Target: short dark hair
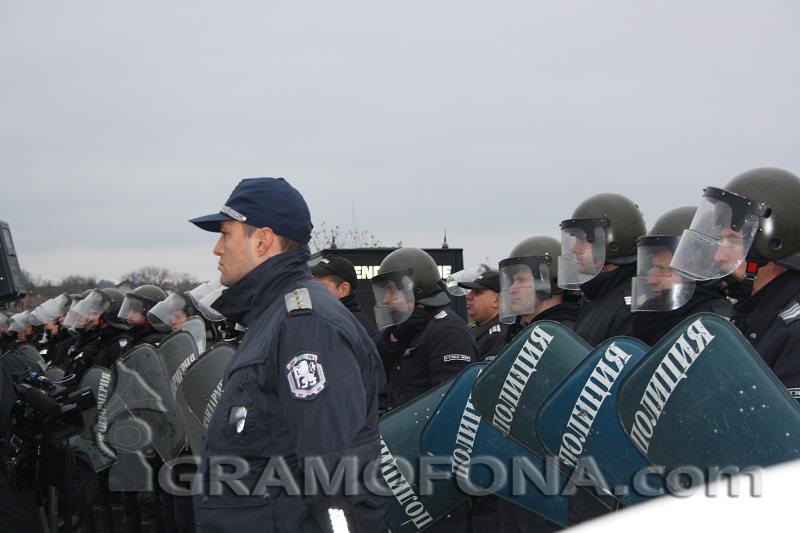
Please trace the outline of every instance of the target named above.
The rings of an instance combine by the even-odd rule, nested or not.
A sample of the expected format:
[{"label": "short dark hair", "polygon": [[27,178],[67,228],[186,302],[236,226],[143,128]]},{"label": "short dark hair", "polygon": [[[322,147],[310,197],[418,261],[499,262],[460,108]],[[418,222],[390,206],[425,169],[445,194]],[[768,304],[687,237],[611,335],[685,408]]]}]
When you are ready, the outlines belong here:
[{"label": "short dark hair", "polygon": [[[285,252],[298,251],[307,246],[303,244],[283,236],[276,234],[276,237],[281,248]],[[244,234],[248,239],[260,228],[244,223]]]}]

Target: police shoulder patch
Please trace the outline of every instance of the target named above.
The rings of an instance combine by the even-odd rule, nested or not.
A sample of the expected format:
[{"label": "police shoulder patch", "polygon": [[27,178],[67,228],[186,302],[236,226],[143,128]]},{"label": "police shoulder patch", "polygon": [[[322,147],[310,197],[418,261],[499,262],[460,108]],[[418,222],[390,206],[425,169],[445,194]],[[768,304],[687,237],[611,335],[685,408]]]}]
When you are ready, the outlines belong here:
[{"label": "police shoulder patch", "polygon": [[630,296],[624,296],[625,305],[630,307],[632,303],[632,297]]},{"label": "police shoulder patch", "polygon": [[311,310],[313,309],[311,298],[308,289],[303,287],[292,290],[284,296],[287,312],[291,314],[296,311]]},{"label": "police shoulder patch", "polygon": [[800,388],[789,388],[788,391],[793,398],[797,400],[800,400]]},{"label": "police shoulder patch", "polygon": [[326,385],[326,381],[323,368],[318,355],[313,353],[301,353],[292,358],[286,366],[287,378],[291,392],[295,398],[299,399],[310,400],[316,398]]},{"label": "police shoulder patch", "polygon": [[455,362],[464,363],[471,363],[471,357],[465,354],[448,354],[443,356],[443,363],[451,363]]},{"label": "police shoulder patch", "polygon": [[444,318],[448,315],[447,311],[443,310],[433,316],[434,319],[439,320],[440,320]]},{"label": "police shoulder patch", "polygon": [[800,304],[796,301],[792,301],[787,308],[784,309],[779,315],[786,325],[797,320],[800,319]]},{"label": "police shoulder patch", "polygon": [[495,325],[489,329],[488,334],[491,335],[498,333],[501,333],[502,329],[500,324]]}]

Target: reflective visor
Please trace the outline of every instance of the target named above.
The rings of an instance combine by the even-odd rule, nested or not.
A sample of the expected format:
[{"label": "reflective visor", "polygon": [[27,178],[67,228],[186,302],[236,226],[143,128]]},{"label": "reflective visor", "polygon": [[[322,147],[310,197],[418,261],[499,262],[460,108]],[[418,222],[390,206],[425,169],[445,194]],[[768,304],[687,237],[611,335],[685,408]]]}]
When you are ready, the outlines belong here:
[{"label": "reflective visor", "polygon": [[393,325],[402,323],[410,317],[413,312],[415,303],[414,292],[414,286],[411,269],[384,273],[374,276],[371,281],[375,302],[374,310],[377,327],[381,330]]},{"label": "reflective visor", "polygon": [[504,323],[513,323],[516,317],[537,314],[543,302],[547,301],[551,296],[551,286],[549,268],[552,258],[548,256],[533,256],[510,258],[501,261],[499,265],[500,279],[499,311],[500,321]]},{"label": "reflective visor", "polygon": [[574,219],[566,220],[561,223],[561,254],[558,260],[558,286],[562,288],[576,290],[584,283],[588,282],[601,272],[606,260],[606,228],[609,224],[609,220],[604,218],[596,219]]},{"label": "reflective visor", "polygon": [[146,323],[147,319],[145,314],[146,310],[144,302],[131,294],[127,294],[124,299],[117,317],[132,325],[141,325]]},{"label": "reflective visor", "polygon": [[188,317],[187,309],[189,302],[183,295],[177,292],[173,292],[164,300],[159,302],[148,312],[147,316],[148,320],[155,330],[165,332],[169,332],[178,328],[185,322]]},{"label": "reflective visor", "polygon": [[459,283],[470,283],[474,281],[489,270],[488,266],[484,264],[477,265],[478,266],[462,270],[452,274],[446,278],[445,283],[448,292],[454,296],[464,296],[469,293],[470,289],[460,286]]},{"label": "reflective visor", "polygon": [[694,292],[695,283],[670,266],[674,251],[677,247],[680,238],[673,236],[647,236],[638,238],[637,245],[637,275],[631,281],[632,298],[631,307],[632,312],[645,311],[670,311],[680,308],[688,302]]},{"label": "reflective visor", "polygon": [[70,329],[79,329],[86,326],[90,323],[94,323],[110,306],[110,300],[102,291],[95,289],[89,293],[86,297],[78,302],[67,314],[64,321],[64,326]]},{"label": "reflective visor", "polygon": [[745,263],[747,255],[752,245],[759,226],[759,217],[768,215],[768,208],[762,205],[758,205],[746,198],[717,188],[709,187],[704,190],[703,197],[692,221],[690,228],[684,231],[670,265],[691,279],[698,280],[718,279],[733,273]]}]

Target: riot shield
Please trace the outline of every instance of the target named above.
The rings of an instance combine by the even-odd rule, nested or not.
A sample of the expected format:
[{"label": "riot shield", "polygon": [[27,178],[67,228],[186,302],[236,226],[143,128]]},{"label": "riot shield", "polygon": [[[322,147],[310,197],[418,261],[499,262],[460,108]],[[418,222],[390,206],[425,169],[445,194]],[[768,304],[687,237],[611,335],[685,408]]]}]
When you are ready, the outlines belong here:
[{"label": "riot shield", "polygon": [[420,483],[420,438],[425,424],[435,411],[453,381],[449,380],[416,399],[389,413],[380,419],[379,428],[381,443],[380,470],[384,481],[391,492],[387,518],[392,532],[413,532],[420,531],[428,527],[467,499],[466,495],[460,490],[453,479],[432,479],[430,491],[422,493]]},{"label": "riot shield", "polygon": [[542,457],[548,453],[537,436],[535,423],[537,414],[542,404],[546,399],[587,355],[592,348],[568,328],[552,321],[538,321],[528,326],[506,347],[475,381],[472,393],[473,403],[482,417],[506,435],[510,436]]},{"label": "riot shield", "polygon": [[204,441],[209,423],[222,393],[222,385],[225,368],[235,352],[235,348],[227,343],[217,343],[188,368],[182,380],[178,385],[176,391],[176,404],[185,428],[188,442],[192,451],[195,455],[201,455],[204,448]]},{"label": "riot shield", "polygon": [[473,405],[471,393],[474,382],[486,364],[480,363],[471,365],[460,374],[444,397],[423,431],[421,438],[421,449],[425,456],[446,457],[447,461],[434,463],[435,468],[444,469],[453,475],[458,483],[472,491],[478,488],[525,508],[562,527],[568,526],[569,510],[569,498],[563,495],[566,478],[552,461],[549,465],[542,458],[525,447],[508,438],[482,418]]},{"label": "riot shield", "polygon": [[93,393],[96,403],[96,408],[83,411],[84,428],[81,432],[70,439],[70,445],[76,454],[82,455],[84,459],[92,468],[95,473],[100,472],[110,467],[115,462],[115,454],[105,447],[101,437],[105,434],[105,428],[97,427],[101,422],[99,414],[103,411],[114,386],[112,373],[110,369],[100,366],[93,366],[84,373],[80,383],[80,388],[89,388]]},{"label": "riot shield", "polygon": [[688,318],[663,337],[621,383],[617,405],[619,419],[634,445],[656,465],[663,465],[668,473],[689,467],[711,479],[719,475],[719,470],[772,465],[800,457],[800,408],[750,344],[731,323],[717,315],[702,313]]},{"label": "riot shield", "polygon": [[201,317],[197,316],[190,317],[180,326],[179,331],[186,331],[191,334],[196,344],[196,348],[197,354],[203,354],[207,348],[207,335],[205,323]]},{"label": "riot shield", "polygon": [[163,341],[159,344],[158,351],[159,359],[164,367],[165,372],[169,379],[169,386],[171,398],[175,399],[178,386],[183,379],[188,368],[198,359],[200,352],[196,351],[198,346],[192,334],[188,331],[178,330],[170,335]]},{"label": "riot shield", "polygon": [[538,413],[537,434],[550,455],[557,456],[566,471],[571,472],[580,462],[582,471],[590,476],[597,472],[603,477],[591,480],[600,495],[613,496],[625,505],[646,501],[647,497],[634,489],[635,474],[650,467],[650,463],[631,443],[618,420],[616,407],[619,385],[637,363],[644,358],[649,348],[635,338],[617,337],[603,342],[594,349],[547,399]]},{"label": "riot shield", "polygon": [[47,367],[46,363],[37,349],[31,344],[26,343],[20,345],[2,355],[5,358],[10,358],[12,353],[20,362],[24,361],[30,371],[34,371],[38,373],[44,373]]},{"label": "riot shield", "polygon": [[[184,432],[177,413],[174,400],[170,392],[169,379],[154,347],[146,343],[135,347],[118,360],[114,368],[116,385],[113,393],[108,402],[106,415],[109,425],[108,441],[117,448],[132,449],[127,433],[132,431],[130,422],[121,426],[116,423],[122,419],[127,419],[130,414],[139,424],[142,438],[149,437],[147,445],[151,445],[163,460],[167,461],[176,457],[184,443]],[[119,431],[120,427],[125,427],[127,431]]]}]

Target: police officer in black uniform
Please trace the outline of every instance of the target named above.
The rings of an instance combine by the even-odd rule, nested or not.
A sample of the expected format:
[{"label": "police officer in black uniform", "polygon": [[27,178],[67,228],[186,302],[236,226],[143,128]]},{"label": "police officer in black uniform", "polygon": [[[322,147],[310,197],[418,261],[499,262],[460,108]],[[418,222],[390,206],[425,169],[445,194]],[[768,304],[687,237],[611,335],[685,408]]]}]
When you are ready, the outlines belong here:
[{"label": "police officer in black uniform", "polygon": [[138,287],[132,292],[126,295],[119,310],[118,318],[127,322],[130,326],[128,333],[131,339],[130,348],[145,343],[156,346],[163,340],[166,333],[155,329],[148,319],[148,312],[158,303],[166,299],[166,294],[161,288],[154,285],[147,284]]},{"label": "police officer in black uniform", "polygon": [[13,341],[12,337],[8,329],[9,325],[9,317],[4,312],[0,312],[0,354],[5,353],[12,343]]},{"label": "police officer in black uniform", "polygon": [[575,332],[593,346],[613,336],[630,334],[632,329],[630,306],[630,282],[636,271],[636,239],[645,234],[646,230],[643,217],[637,205],[622,195],[609,193],[596,195],[586,200],[576,208],[571,218],[560,222],[562,251],[559,261],[559,286],[566,289],[580,289],[582,296]]},{"label": "police officer in black uniform", "polygon": [[379,272],[371,281],[376,302],[375,314],[380,330],[376,342],[388,375],[387,396],[387,411],[398,407],[459,373],[467,365],[477,359],[477,346],[465,322],[452,309],[438,267],[429,254],[417,248],[399,248],[386,256],[379,266]]},{"label": "police officer in black uniform", "polygon": [[[477,346],[466,324],[450,307],[450,300],[438,268],[432,257],[421,249],[404,247],[397,249],[386,256],[379,266],[379,273],[371,279],[375,300],[375,314],[380,332],[376,337],[376,343],[387,372],[386,410],[397,408],[454,376],[477,358]],[[428,529],[433,532],[463,532],[469,525],[469,504],[463,504]]]},{"label": "police officer in black uniform", "polygon": [[[558,240],[547,236],[534,236],[523,240],[512,249],[508,258],[499,262],[501,289],[500,296],[501,308],[500,312],[501,320],[509,323],[508,342],[528,325],[538,320],[552,320],[574,330],[579,309],[574,297],[558,286],[559,276],[559,257],[561,253],[561,245]],[[538,515],[504,500],[499,500],[500,528],[501,533],[543,533],[561,528]]]},{"label": "police officer in black uniform", "polygon": [[671,265],[695,279],[726,279],[735,282],[728,288],[739,301],[735,304],[733,323],[738,327],[793,396],[800,401],[800,284],[800,178],[791,172],[776,168],[757,168],[738,175],[723,188],[707,187],[690,229],[684,232],[674,256]]},{"label": "police officer in black uniform", "polygon": [[320,259],[320,261],[311,267],[311,272],[315,279],[324,285],[358,320],[372,338],[377,332],[373,322],[362,309],[356,298],[356,292],[358,281],[354,265],[344,257],[332,254],[328,254]]},{"label": "police officer in black uniform", "polygon": [[240,457],[248,467],[239,479],[249,495],[235,495],[226,484],[221,494],[209,494],[204,483],[203,494],[194,497],[199,531],[332,531],[332,521],[345,517],[350,531],[367,532],[386,531],[386,499],[370,494],[363,486],[340,487],[330,495],[317,492],[294,496],[286,485],[267,487],[257,484],[268,465],[275,469],[275,462],[284,466],[302,493],[314,488],[304,484],[304,474],[315,463],[334,473],[343,457],[362,468],[379,458],[378,393],[384,382],[382,365],[373,342],[351,314],[341,312],[341,304],[320,284],[312,280],[308,265],[308,243],[312,226],[309,211],[302,195],[282,178],[258,178],[241,180],[219,213],[191,220],[200,228],[222,233],[216,246],[222,283],[229,287],[214,305],[226,318],[248,329],[224,375],[224,390],[210,423],[200,472],[208,483],[211,458],[222,455]]},{"label": "police officer in black uniform", "polygon": [[651,346],[658,342],[669,331],[691,315],[702,312],[712,312],[730,318],[733,311],[731,303],[726,299],[719,281],[715,280],[696,282],[684,276],[678,271],[669,266],[682,232],[689,228],[696,211],[696,207],[688,206],[674,209],[661,216],[647,235],[637,239],[637,276],[632,279],[631,293],[632,297],[631,309],[633,313],[632,335]]},{"label": "police officer in black uniform", "polygon": [[466,301],[467,314],[474,322],[471,331],[476,341],[479,361],[492,361],[505,346],[508,324],[501,323],[499,319],[499,295],[500,289],[499,272],[489,270],[476,276],[473,280],[458,282],[458,286],[467,291],[465,295]]}]

